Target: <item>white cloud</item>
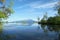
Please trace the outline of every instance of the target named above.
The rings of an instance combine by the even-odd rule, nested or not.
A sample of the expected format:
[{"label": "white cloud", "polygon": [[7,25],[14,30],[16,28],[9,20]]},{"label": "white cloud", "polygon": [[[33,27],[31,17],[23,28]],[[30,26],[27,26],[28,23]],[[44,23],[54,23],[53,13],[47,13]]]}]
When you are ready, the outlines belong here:
[{"label": "white cloud", "polygon": [[16,7],[15,9],[20,9],[28,6],[34,9],[35,8],[52,8],[56,5],[54,4],[57,4],[58,1],[49,3],[41,4],[40,2],[42,1],[38,2],[35,2],[23,5],[23,6]]},{"label": "white cloud", "polygon": [[39,4],[39,2],[41,3],[41,1],[38,1],[36,2],[34,2],[28,3],[22,6],[17,7],[14,9],[20,9],[28,6],[32,7],[30,6]]},{"label": "white cloud", "polygon": [[16,1],[20,1],[21,2],[26,0],[14,0]]},{"label": "white cloud", "polygon": [[43,5],[39,4],[34,4],[30,5],[30,7],[35,8],[51,8],[55,6],[56,3],[57,5],[57,2],[51,2],[53,3],[41,4]]},{"label": "white cloud", "polygon": [[16,9],[20,9],[27,6],[28,4],[25,5],[14,8]]},{"label": "white cloud", "polygon": [[26,1],[24,0],[17,0],[20,1]]}]

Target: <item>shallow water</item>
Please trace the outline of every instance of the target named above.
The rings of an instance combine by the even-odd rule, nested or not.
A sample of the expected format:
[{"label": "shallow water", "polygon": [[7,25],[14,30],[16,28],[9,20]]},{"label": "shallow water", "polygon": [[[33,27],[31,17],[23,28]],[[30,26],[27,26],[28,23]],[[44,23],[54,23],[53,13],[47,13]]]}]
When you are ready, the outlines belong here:
[{"label": "shallow water", "polygon": [[[41,25],[43,26],[39,25],[30,25],[32,26],[24,25],[26,26],[22,25],[7,25],[9,26],[4,26],[3,29],[3,33],[1,34],[3,39],[4,40],[58,40],[59,34],[58,32],[54,31],[50,31],[48,28],[48,26],[45,26]],[[1,38],[1,37],[0,36],[0,38]]]}]

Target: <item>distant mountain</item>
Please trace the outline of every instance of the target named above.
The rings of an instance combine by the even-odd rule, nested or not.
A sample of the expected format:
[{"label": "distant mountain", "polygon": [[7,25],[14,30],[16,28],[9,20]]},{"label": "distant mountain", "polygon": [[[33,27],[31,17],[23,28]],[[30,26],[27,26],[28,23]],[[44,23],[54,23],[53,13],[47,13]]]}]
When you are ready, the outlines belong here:
[{"label": "distant mountain", "polygon": [[36,21],[32,20],[24,20],[20,21],[16,21],[17,23],[28,24],[30,25],[34,23]]},{"label": "distant mountain", "polygon": [[14,22],[34,22],[34,20],[30,20],[32,19],[28,20],[24,20],[16,21]]},{"label": "distant mountain", "polygon": [[36,21],[29,19],[30,20],[26,20],[14,21],[9,23],[18,23],[24,25],[31,25],[36,22]]}]

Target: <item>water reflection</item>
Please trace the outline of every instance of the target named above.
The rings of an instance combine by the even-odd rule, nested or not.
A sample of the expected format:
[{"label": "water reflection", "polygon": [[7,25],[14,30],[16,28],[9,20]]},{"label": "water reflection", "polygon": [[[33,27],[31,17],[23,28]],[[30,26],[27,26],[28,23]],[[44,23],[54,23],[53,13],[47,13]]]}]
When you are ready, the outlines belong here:
[{"label": "water reflection", "polygon": [[60,25],[47,25],[48,29],[51,31],[57,32],[58,38],[57,40],[60,40]]},{"label": "water reflection", "polygon": [[[54,40],[60,40],[60,25],[42,25],[41,23],[41,28],[45,31],[43,32],[48,32],[48,31],[57,33],[58,38]],[[44,28],[47,26],[48,30]]]},{"label": "water reflection", "polygon": [[51,31],[60,32],[60,25],[47,25],[49,30]]},{"label": "water reflection", "polygon": [[0,23],[0,40],[3,40],[2,35],[3,31],[3,27],[1,26],[3,26],[1,22]]},{"label": "water reflection", "polygon": [[[11,25],[12,27],[9,26],[8,28],[10,28],[9,30],[5,31],[5,33],[2,33],[2,32],[0,33],[1,36],[0,36],[0,40],[11,40],[12,39],[13,40],[23,39],[23,40],[26,40],[29,39],[29,40],[46,40],[48,38],[48,40],[60,40],[60,25],[43,25],[43,24],[41,24],[37,26],[21,26],[19,25],[19,26],[13,26]],[[55,34],[53,34],[53,32],[56,33],[57,36],[57,39],[56,37]],[[1,26],[1,30],[3,30],[2,26],[0,25]],[[41,32],[41,29],[43,30],[43,33]],[[11,29],[11,28],[15,28],[15,29]],[[50,34],[51,32],[52,34]],[[7,33],[7,34],[4,34]],[[7,27],[6,27],[7,28]],[[16,28],[15,28],[16,27]],[[13,33],[12,33],[13,32]]]},{"label": "water reflection", "polygon": [[40,25],[37,26],[37,31],[41,30],[40,29]]},{"label": "water reflection", "polygon": [[2,30],[2,26],[3,26],[1,22],[0,24],[0,33]]},{"label": "water reflection", "polygon": [[41,24],[41,28],[45,31],[43,32],[48,32],[47,27],[47,25],[45,24]]}]

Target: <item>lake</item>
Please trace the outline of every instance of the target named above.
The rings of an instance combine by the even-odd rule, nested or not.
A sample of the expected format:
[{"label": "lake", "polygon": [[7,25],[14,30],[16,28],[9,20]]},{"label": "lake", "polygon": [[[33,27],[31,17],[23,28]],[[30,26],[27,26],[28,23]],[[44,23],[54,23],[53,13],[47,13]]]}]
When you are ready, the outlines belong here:
[{"label": "lake", "polygon": [[[3,26],[3,30],[2,34],[0,34],[1,35],[0,38],[1,40],[59,40],[60,36],[58,35],[60,35],[60,31],[58,27],[60,26],[60,25],[47,25],[49,26],[45,25],[40,25],[42,24],[38,25],[28,25],[30,26],[26,25],[13,25]],[[1,38],[2,38],[3,39],[1,39]]]}]

